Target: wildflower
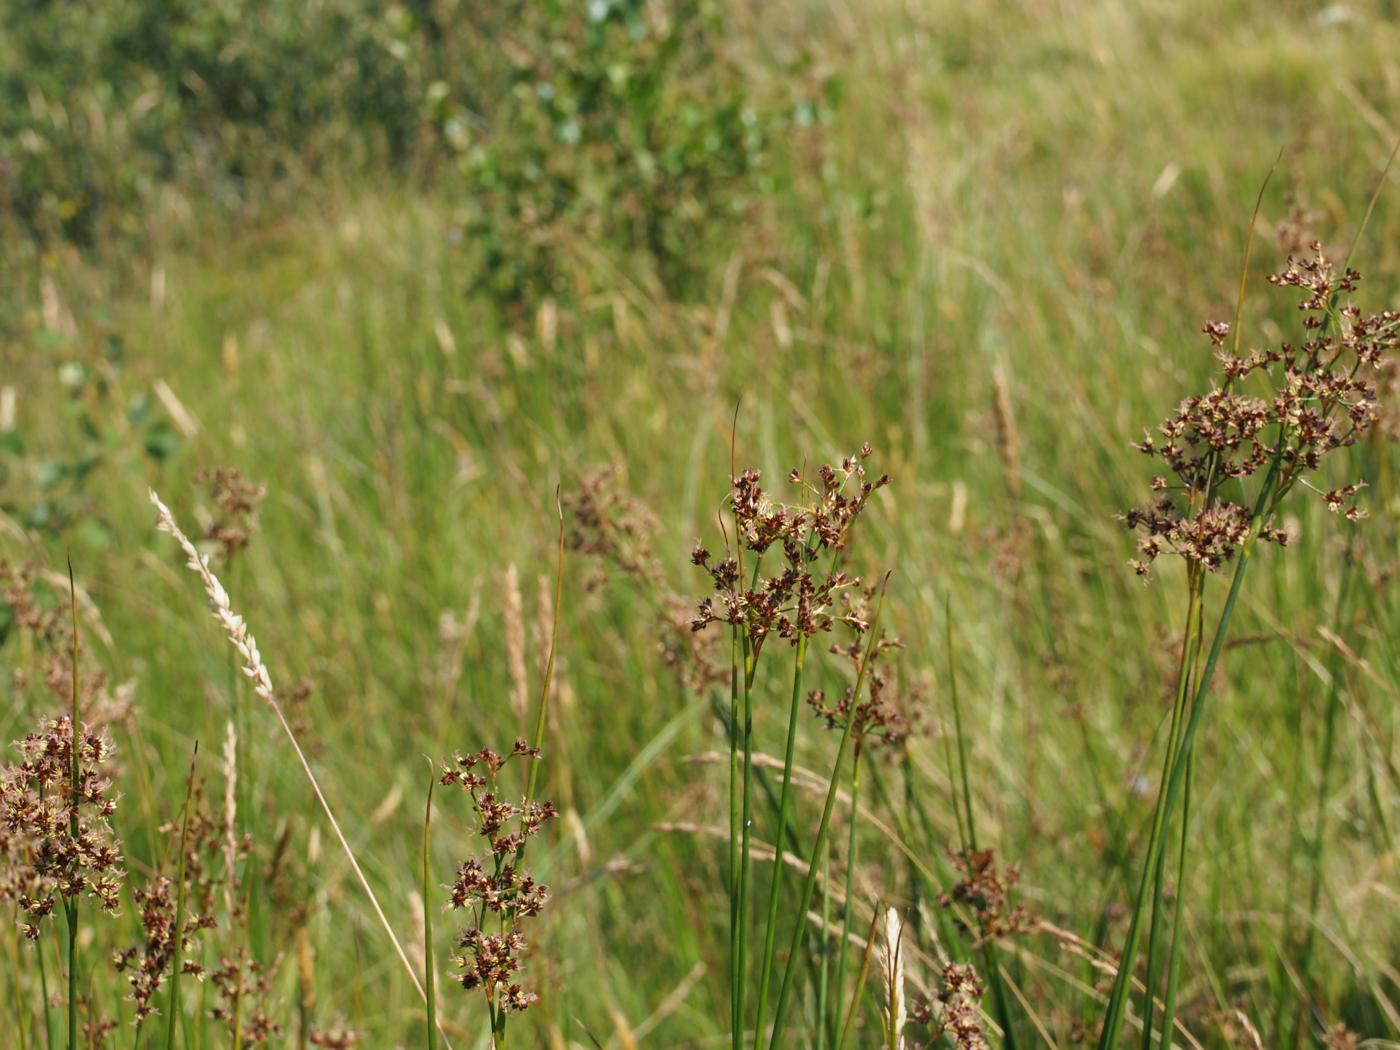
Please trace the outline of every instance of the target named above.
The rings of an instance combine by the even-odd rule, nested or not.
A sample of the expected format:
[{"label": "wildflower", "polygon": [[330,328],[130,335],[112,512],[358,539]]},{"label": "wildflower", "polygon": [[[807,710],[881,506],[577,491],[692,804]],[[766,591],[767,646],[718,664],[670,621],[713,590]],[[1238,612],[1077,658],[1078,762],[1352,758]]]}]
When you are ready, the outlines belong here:
[{"label": "wildflower", "polygon": [[14,900],[26,917],[21,925],[27,938],[38,939],[43,921],[52,915],[57,897],[69,901],[88,895],[105,911],[116,912],[122,878],[120,845],[108,822],[117,804],[100,769],[111,757],[112,746],[106,737],[82,727],[78,735],[78,780],[76,793],[73,788],[73,730],[69,716],[47,720],[18,743],[21,759],[0,769],[0,898]]},{"label": "wildflower", "polygon": [[[700,600],[691,628],[699,632],[715,621],[743,627],[756,656],[772,633],[792,643],[832,630],[838,620],[835,610],[837,593],[860,582],[836,568],[837,556],[846,549],[853,524],[862,513],[874,491],[889,483],[887,474],[869,481],[864,462],[872,452],[866,443],[858,456],[847,456],[839,466],[822,465],[814,482],[806,482],[801,471],[793,469],[787,480],[803,490],[804,501],[791,505],[780,503],[761,487],[761,472],[749,468],[733,478],[730,499],[737,528],[736,542],[761,559],[771,548],[781,552],[781,570],[762,578],[755,567],[752,581],[740,580],[738,556],[729,555],[717,561],[703,545],[697,545],[690,560],[709,574],[716,594]],[[859,613],[849,610],[839,618],[859,633],[867,626]],[[813,574],[812,567],[826,553],[831,567],[823,574]]]},{"label": "wildflower", "polygon": [[[1151,485],[1157,496],[1148,506],[1132,508],[1122,516],[1126,526],[1141,533],[1133,566],[1144,577],[1161,554],[1177,554],[1208,571],[1216,571],[1254,538],[1283,545],[1289,536],[1271,523],[1282,498],[1297,485],[1313,488],[1308,480],[1329,453],[1350,446],[1381,420],[1375,378],[1394,355],[1400,313],[1363,314],[1351,301],[1337,301],[1355,290],[1361,276],[1352,269],[1338,272],[1314,241],[1309,257],[1289,259],[1285,270],[1268,278],[1274,286],[1298,290],[1306,340],[1238,356],[1222,348],[1230,326],[1209,322],[1204,329],[1216,347],[1225,383],[1187,399],[1160,425],[1158,436],[1148,435],[1135,447],[1166,465],[1175,479],[1160,474]],[[1362,486],[1358,483],[1322,492],[1325,503],[1354,522],[1364,515],[1352,499]],[[1268,385],[1266,396],[1249,396],[1233,389],[1254,377]],[[1238,487],[1244,487],[1245,500],[1234,498]]]},{"label": "wildflower", "polygon": [[460,862],[453,882],[446,887],[450,906],[469,915],[469,925],[459,933],[453,958],[458,982],[468,991],[481,990],[493,1010],[522,1011],[539,998],[515,981],[526,944],[520,921],[540,915],[549,898],[549,890],[521,866],[527,842],[558,814],[554,804],[527,798],[518,802],[501,796],[500,772],[513,760],[538,761],[541,751],[520,737],[504,756],[489,747],[456,758],[443,766],[439,779],[444,786],[460,786],[469,796],[476,817],[478,834],[487,840],[485,853]]},{"label": "wildflower", "polygon": [[[146,887],[133,890],[142,932],[140,943],[115,952],[112,959],[117,972],[126,973],[137,1022],[156,1012],[153,1000],[162,986],[175,954],[175,922],[178,887],[168,876],[158,876]],[[184,825],[186,917],[183,932],[183,974],[203,979],[205,970],[195,960],[195,942],[200,932],[218,927],[213,915],[216,875],[214,861],[222,847],[223,825],[202,807],[203,785],[194,785],[188,818]],[[181,826],[167,822],[157,831],[179,842]]]},{"label": "wildflower", "polygon": [[[808,704],[819,717],[823,718],[828,729],[844,729],[847,719],[854,717],[853,737],[858,750],[868,743],[896,748],[907,740],[912,731],[911,723],[904,711],[905,706],[880,662],[881,655],[904,647],[900,640],[881,632],[878,639],[869,650],[869,662],[865,675],[865,699],[857,700],[855,684],[846,686],[840,699],[828,705],[824,690],[812,690],[807,697]],[[850,661],[858,679],[864,651],[858,637],[846,645],[832,644],[830,651]],[[868,620],[863,614],[844,618],[853,620],[860,631],[868,630]]]},{"label": "wildflower", "polygon": [[940,894],[939,902],[944,908],[964,907],[970,911],[970,917],[958,916],[956,921],[965,934],[975,936],[978,944],[1026,932],[1031,926],[1029,912],[1023,907],[1012,903],[1012,894],[1020,873],[1015,867],[997,868],[994,851],[969,849],[965,851],[949,851],[949,858],[962,877],[950,890]]},{"label": "wildflower", "polygon": [[[70,704],[73,690],[72,639],[72,601],[66,581],[58,593],[49,588],[44,574],[30,566],[16,566],[0,560],[0,608],[8,609],[12,623],[30,641],[35,665],[33,680],[17,663],[10,674],[14,693],[23,694],[32,683],[47,693],[54,703],[66,707]],[[113,687],[106,672],[99,667],[79,673],[77,690],[80,719],[94,726],[107,726],[123,721],[130,716],[133,707],[134,683],[129,682]]]},{"label": "wildflower", "polygon": [[236,555],[248,547],[257,529],[257,510],[266,494],[265,488],[248,480],[238,469],[231,467],[202,468],[195,474],[194,481],[205,488],[217,509],[217,514],[206,523],[202,531],[203,539],[214,545],[220,564],[229,565]]},{"label": "wildflower", "polygon": [[946,1034],[958,1050],[987,1050],[988,1045],[980,1023],[978,1003],[985,991],[976,972],[970,964],[949,963],[944,968],[938,1008],[926,1001],[920,1003],[911,1010],[911,1018],[933,1029],[936,1039]]}]

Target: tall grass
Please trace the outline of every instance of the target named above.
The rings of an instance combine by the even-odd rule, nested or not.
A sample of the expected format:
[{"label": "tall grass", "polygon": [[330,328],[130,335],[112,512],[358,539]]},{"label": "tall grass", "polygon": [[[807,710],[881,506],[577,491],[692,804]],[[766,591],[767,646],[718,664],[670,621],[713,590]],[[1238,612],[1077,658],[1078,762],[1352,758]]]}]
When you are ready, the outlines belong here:
[{"label": "tall grass", "polygon": [[[543,297],[506,308],[473,286],[476,214],[451,165],[426,164],[412,181],[335,156],[285,164],[278,180],[162,181],[131,233],[83,251],[37,243],[3,273],[10,306],[0,312],[0,558],[56,568],[72,546],[84,673],[134,685],[132,719],[98,720],[118,743],[116,828],[130,885],[165,872],[190,742],[224,731],[228,668],[150,531],[138,480],[177,494],[202,462],[234,463],[267,483],[262,536],[222,578],[259,631],[273,681],[316,680],[306,699],[277,693],[304,763],[252,688],[242,686],[236,807],[256,842],[236,863],[249,877],[217,917],[250,911],[185,954],[212,967],[226,945],[243,944],[263,977],[238,999],[240,1038],[301,1008],[310,1045],[424,1045],[435,1020],[459,1047],[489,1040],[477,992],[461,993],[437,909],[474,832],[474,810],[434,794],[431,878],[413,809],[417,759],[510,739],[521,725],[501,568],[521,566],[521,625],[529,629],[532,569],[552,561],[549,492],[571,496],[602,463],[631,499],[618,545],[649,544],[647,582],[579,545],[568,558],[553,699],[525,716],[525,733],[544,720],[549,754],[509,773],[508,800],[556,798],[560,817],[525,852],[553,900],[529,925],[519,984],[542,998],[507,1021],[511,1045],[884,1044],[886,1007],[862,934],[891,905],[905,918],[906,1039],[1066,1046],[1099,1036],[1112,1012],[1119,1044],[1285,1047],[1400,1036],[1390,872],[1395,824],[1396,559],[1392,444],[1378,437],[1333,457],[1324,493],[1366,476],[1372,521],[1352,525],[1299,486],[1277,510],[1289,549],[1249,552],[1226,632],[1215,632],[1230,583],[1161,557],[1154,586],[1137,586],[1113,517],[1153,472],[1125,444],[1156,411],[1205,381],[1213,346],[1192,343],[1193,318],[1239,314],[1240,353],[1298,338],[1288,296],[1238,295],[1240,229],[1267,158],[1289,146],[1260,204],[1252,270],[1283,270],[1299,223],[1336,245],[1391,149],[1396,27],[1370,4],[1323,12],[1298,6],[947,4],[777,5],[737,12],[713,36],[753,96],[791,111],[795,128],[759,170],[738,218],[683,211],[710,236],[688,249],[685,295],[597,228],[536,228],[551,260]],[[741,391],[744,457],[775,479],[868,435],[892,475],[840,567],[871,579],[895,565],[883,622],[908,645],[877,660],[924,723],[887,755],[827,733],[793,699],[819,690],[830,708],[857,679],[855,665],[813,641],[803,654],[725,623],[692,636],[670,600],[696,590],[682,553],[698,534],[734,548],[730,411]],[[75,1020],[117,1023],[94,1042],[130,1043],[135,1009],[106,957],[137,929],[128,896],[114,920],[84,901],[78,921],[19,949],[0,982],[21,1046],[63,1045]],[[10,741],[73,701],[46,688],[47,649],[10,614],[9,584],[0,600],[0,729]],[[1366,303],[1392,303],[1400,270],[1393,204],[1383,196],[1359,245]],[[229,1045],[209,978],[180,983],[189,1045]],[[432,995],[408,920],[417,893],[441,943]],[[779,563],[746,551],[740,591],[760,588]],[[620,226],[636,218],[625,194],[587,202]],[[943,641],[949,606],[956,612],[956,709]],[[76,115],[26,98],[28,123]],[[68,588],[37,580],[51,608]],[[324,795],[308,807],[308,768]]]}]

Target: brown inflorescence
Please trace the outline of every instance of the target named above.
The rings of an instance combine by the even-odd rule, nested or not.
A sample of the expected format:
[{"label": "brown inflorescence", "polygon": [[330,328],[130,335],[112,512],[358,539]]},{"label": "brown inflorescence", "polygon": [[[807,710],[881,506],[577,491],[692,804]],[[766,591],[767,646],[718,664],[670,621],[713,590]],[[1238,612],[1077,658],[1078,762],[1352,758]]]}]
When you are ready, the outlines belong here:
[{"label": "brown inflorescence", "polygon": [[972,965],[949,962],[943,969],[942,986],[937,995],[937,1005],[927,1000],[916,1003],[910,1010],[911,1020],[929,1027],[933,1037],[932,1045],[936,1045],[946,1035],[958,1050],[987,1050],[988,1046],[979,1015],[979,1004],[985,989]]},{"label": "brown inflorescence", "polygon": [[660,527],[655,514],[625,488],[619,469],[606,466],[585,475],[576,490],[563,497],[570,549],[593,559],[593,570],[587,582],[592,591],[608,580],[610,569],[657,605],[658,652],[664,664],[670,668],[687,693],[702,695],[728,679],[728,668],[722,659],[717,637],[691,631],[693,612],[691,600],[675,592],[669,585],[661,564],[655,554],[653,540]]},{"label": "brown inflorescence", "polygon": [[203,527],[202,538],[214,546],[221,564],[228,565],[239,552],[247,549],[257,528],[257,510],[267,492],[264,487],[249,480],[237,468],[222,466],[197,470],[194,479],[195,483],[204,487],[216,507],[216,514]]},{"label": "brown inflorescence", "polygon": [[[869,627],[862,602],[851,603],[837,610],[837,593],[860,582],[836,567],[837,555],[846,549],[852,527],[874,491],[889,483],[887,474],[868,481],[864,462],[872,453],[867,443],[857,456],[846,457],[839,466],[823,465],[814,484],[794,468],[787,479],[802,490],[807,499],[794,505],[777,501],[762,488],[760,471],[750,468],[733,478],[730,499],[738,532],[737,541],[755,557],[753,579],[741,580],[740,559],[736,551],[717,561],[705,547],[696,545],[691,561],[709,574],[716,594],[701,601],[691,627],[697,632],[717,622],[742,627],[757,656],[767,638],[774,634],[791,642],[833,630],[839,619],[860,633]],[[758,560],[775,547],[784,561],[779,572],[760,578],[756,571]],[[832,556],[827,572],[813,575],[812,566],[825,554]]]},{"label": "brown inflorescence", "polygon": [[[1283,545],[1289,536],[1272,522],[1280,501],[1296,484],[1316,489],[1329,508],[1357,521],[1365,512],[1353,501],[1361,483],[1330,489],[1316,488],[1309,480],[1329,453],[1352,445],[1380,420],[1376,381],[1396,347],[1400,315],[1390,311],[1366,315],[1348,298],[1361,278],[1355,270],[1338,271],[1314,241],[1309,257],[1289,260],[1285,270],[1268,278],[1274,286],[1298,290],[1306,339],[1238,356],[1224,347],[1231,326],[1223,322],[1208,322],[1203,329],[1216,348],[1225,382],[1206,393],[1189,397],[1159,426],[1159,436],[1148,435],[1135,447],[1163,463],[1175,480],[1161,473],[1153,480],[1154,501],[1122,516],[1127,526],[1140,532],[1135,570],[1145,577],[1160,554],[1177,554],[1211,572],[1220,569],[1246,543],[1258,539]],[[1253,379],[1262,381],[1262,396],[1245,395],[1234,388]]]},{"label": "brown inflorescence", "polygon": [[82,727],[79,734],[79,775],[76,795],[72,789],[73,729],[68,715],[47,720],[17,744],[21,758],[0,769],[0,899],[14,900],[24,916],[22,927],[27,938],[38,939],[44,920],[51,916],[57,899],[69,901],[87,895],[105,911],[116,912],[123,875],[119,843],[108,821],[117,805],[101,769],[113,752],[107,737]]},{"label": "brown inflorescence", "polygon": [[[55,703],[66,707],[71,701],[73,684],[72,641],[72,600],[66,585],[60,591],[47,586],[42,573],[29,566],[18,566],[0,560],[0,608],[8,609],[12,624],[27,636],[32,646],[37,682],[17,664],[9,671],[14,695],[23,695],[31,685],[42,688]],[[105,671],[99,667],[78,675],[78,700],[80,719],[94,726],[106,726],[122,721],[131,714],[134,688],[130,682],[113,688]]]},{"label": "brown inflorescence", "polygon": [[1012,896],[1020,872],[1014,867],[999,868],[996,864],[994,851],[990,849],[949,850],[949,859],[961,877],[953,887],[940,895],[939,902],[945,908],[965,907],[970,913],[970,921],[961,915],[956,916],[956,922],[964,933],[974,937],[977,945],[1028,931],[1031,927],[1030,915],[1024,907],[1013,903]]},{"label": "brown inflorescence", "polygon": [[[847,644],[834,643],[829,650],[834,654],[843,656],[852,664],[855,680],[859,682],[862,659],[868,659],[865,675],[865,698],[857,701],[855,684],[845,686],[841,698],[829,704],[823,690],[812,690],[806,701],[816,714],[823,719],[828,729],[843,729],[854,711],[855,725],[851,731],[857,747],[880,744],[896,749],[908,739],[912,731],[911,719],[907,716],[908,699],[900,694],[880,660],[883,655],[903,647],[903,642],[882,631],[866,656],[859,634]],[[864,611],[853,619],[861,625],[857,630],[864,631],[870,622]],[[867,590],[862,597],[868,601],[874,595]]]},{"label": "brown inflorescence", "polygon": [[[113,953],[114,968],[126,974],[138,1023],[157,1011],[153,1001],[164,982],[175,953],[175,919],[179,886],[168,876],[158,875],[145,887],[131,892],[140,917],[141,942]],[[219,859],[225,831],[222,820],[213,816],[203,804],[203,786],[196,783],[191,796],[189,817],[184,825],[186,918],[184,924],[182,973],[202,979],[206,973],[195,959],[197,938],[203,931],[218,928],[214,917],[216,884],[220,878]],[[167,823],[157,829],[178,847],[182,833],[181,824]]]},{"label": "brown inflorescence", "polygon": [[442,768],[440,784],[460,786],[469,796],[478,823],[477,831],[487,842],[486,852],[461,862],[452,885],[448,886],[451,907],[467,912],[471,923],[459,934],[453,959],[458,982],[467,990],[481,990],[494,1009],[516,1012],[526,1009],[539,997],[515,980],[527,942],[521,930],[522,920],[538,916],[549,899],[549,890],[521,866],[526,845],[557,812],[553,803],[529,799],[514,802],[501,795],[500,773],[512,760],[537,761],[541,755],[521,737],[505,756],[489,748],[459,757]]}]

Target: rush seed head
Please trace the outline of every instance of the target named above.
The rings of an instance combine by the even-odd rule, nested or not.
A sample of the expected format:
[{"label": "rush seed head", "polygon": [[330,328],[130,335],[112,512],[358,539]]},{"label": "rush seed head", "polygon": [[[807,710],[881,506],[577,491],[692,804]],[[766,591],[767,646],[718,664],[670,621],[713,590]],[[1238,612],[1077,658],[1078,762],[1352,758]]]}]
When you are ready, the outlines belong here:
[{"label": "rush seed head", "polygon": [[[1339,273],[1315,241],[1308,257],[1289,259],[1286,269],[1268,279],[1276,287],[1297,289],[1305,340],[1237,355],[1223,348],[1231,327],[1223,322],[1208,322],[1203,330],[1216,348],[1223,378],[1207,392],[1186,398],[1174,413],[1135,447],[1166,466],[1152,481],[1153,501],[1125,512],[1121,520],[1140,535],[1134,568],[1145,577],[1160,554],[1176,554],[1209,571],[1217,571],[1252,537],[1283,545],[1288,534],[1271,523],[1283,498],[1298,484],[1319,491],[1328,507],[1355,521],[1364,515],[1353,499],[1362,484],[1320,490],[1310,482],[1328,455],[1352,445],[1381,420],[1377,383],[1396,354],[1400,315],[1390,310],[1367,315],[1348,298],[1361,279],[1351,268]],[[1248,395],[1235,389],[1252,383],[1260,392]]]}]

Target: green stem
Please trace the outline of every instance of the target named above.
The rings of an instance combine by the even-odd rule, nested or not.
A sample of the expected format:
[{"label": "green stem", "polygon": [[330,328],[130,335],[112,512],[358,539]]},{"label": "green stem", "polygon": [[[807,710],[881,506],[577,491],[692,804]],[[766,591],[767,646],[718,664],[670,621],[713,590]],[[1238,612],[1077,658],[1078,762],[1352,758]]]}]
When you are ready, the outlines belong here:
[{"label": "green stem", "polygon": [[742,741],[743,761],[741,847],[738,902],[739,934],[737,969],[739,979],[737,1009],[740,1030],[737,1036],[741,1044],[747,997],[749,893],[751,866],[752,795],[753,767],[752,743],[753,729],[752,692],[752,672],[754,656],[746,636],[744,642],[744,661],[745,671],[741,685],[741,702],[743,714]]},{"label": "green stem", "polygon": [[196,740],[192,757],[182,815],[179,858],[178,862],[177,901],[173,934],[173,950],[167,1025],[166,1050],[174,1050],[175,1045],[177,1021],[180,1014],[179,984],[183,966],[184,926],[185,921],[187,837],[198,745]]},{"label": "green stem", "polygon": [[[807,874],[802,893],[796,902],[797,915],[789,947],[789,954],[775,1009],[774,1022],[769,1047],[773,1050],[780,1046],[786,1010],[794,975],[798,969],[797,958],[803,932],[807,925],[806,911],[813,894],[818,871],[817,861],[826,839],[838,789],[838,777],[851,746],[855,719],[848,718],[839,744],[817,833],[807,860]],[[888,574],[881,589],[880,600],[869,629],[869,640],[859,668],[853,692],[852,713],[859,699],[871,662],[871,656],[879,635],[878,629],[888,578]]]},{"label": "green stem", "polygon": [[52,1012],[50,1001],[47,975],[47,971],[42,942],[35,945],[40,978],[42,1008],[45,1036],[45,1043],[49,1050],[53,1050],[54,1042],[54,1032]]},{"label": "green stem", "polygon": [[423,900],[424,932],[425,986],[427,1011],[427,1050],[437,1050],[437,1027],[433,933],[430,875],[431,870],[430,855],[430,835],[433,793],[437,778],[430,775],[423,827],[421,892]]},{"label": "green stem", "polygon": [[1169,947],[1168,980],[1162,1018],[1160,1047],[1170,1048],[1172,1031],[1175,1021],[1175,1014],[1181,962],[1180,937],[1184,909],[1186,868],[1188,848],[1188,826],[1191,808],[1194,765],[1194,756],[1188,754],[1181,823],[1181,835],[1176,878],[1177,898]]},{"label": "green stem", "polygon": [[21,977],[21,952],[22,946],[18,923],[16,923],[14,929],[13,950],[14,977],[13,990],[16,1021],[21,1050],[28,1050],[28,1042],[24,1007],[20,981]]},{"label": "green stem", "polygon": [[[1191,694],[1191,670],[1196,656],[1196,625],[1202,598],[1204,580],[1199,573],[1192,569],[1188,571],[1188,604],[1177,676],[1177,682],[1164,760],[1163,785],[1178,751],[1186,701]],[[1159,974],[1159,954],[1158,947],[1162,918],[1165,913],[1166,851],[1159,858],[1154,872],[1152,910],[1147,947],[1146,997],[1142,1030],[1142,1050],[1150,1050],[1155,1002],[1154,996]],[[1156,816],[1160,818],[1166,798],[1160,792]],[[1166,828],[1164,823],[1159,830],[1165,834]]]},{"label": "green stem", "polygon": [[843,915],[840,939],[838,943],[835,985],[835,997],[837,1004],[843,1001],[848,940],[853,913],[854,893],[854,878],[857,861],[858,840],[856,833],[859,798],[861,743],[858,739],[854,745],[850,782],[851,809],[848,835]]},{"label": "green stem", "polygon": [[739,1010],[739,944],[741,929],[739,905],[740,857],[739,846],[742,812],[740,788],[741,770],[739,753],[740,707],[739,694],[742,671],[740,652],[740,628],[736,625],[732,631],[731,656],[730,765],[730,831],[728,843],[729,852],[730,938],[730,984],[731,1040],[732,1050],[740,1050],[742,1043],[742,1022]]},{"label": "green stem", "polygon": [[761,1039],[765,1024],[772,971],[772,962],[775,945],[780,891],[784,882],[785,866],[782,861],[783,847],[789,815],[790,791],[799,713],[802,701],[802,683],[808,636],[800,633],[796,641],[793,678],[782,781],[779,796],[778,833],[775,839],[775,856],[768,903],[766,927],[755,1028],[755,1042]]},{"label": "green stem", "polygon": [[817,1003],[818,1030],[817,1035],[817,1050],[825,1050],[827,1041],[829,1017],[828,1000],[828,984],[830,965],[830,940],[829,936],[831,895],[830,890],[830,841],[823,848],[822,873],[822,922]]},{"label": "green stem", "polygon": [[[71,558],[67,566],[70,585],[71,647],[71,754],[70,759],[71,789],[69,823],[72,840],[76,844],[80,837],[79,809],[81,800],[80,781],[81,742],[79,726],[79,630],[77,614],[76,590]],[[75,894],[65,902],[68,925],[68,972],[67,1033],[69,1050],[78,1050],[77,1019],[78,973],[77,941],[78,937],[79,897]]]},{"label": "green stem", "polygon": [[879,919],[879,910],[877,906],[871,925],[864,951],[861,968],[858,974],[853,994],[842,1030],[837,1050],[845,1050],[854,1028],[855,1019],[859,1012],[859,1007],[867,981]]},{"label": "green stem", "polygon": [[[1213,637],[1203,674],[1196,687],[1188,721],[1179,752],[1171,767],[1159,809],[1163,818],[1169,817],[1181,790],[1185,764],[1184,757],[1189,753],[1203,713],[1210,684],[1252,555],[1255,538],[1252,534],[1241,549],[1232,582]],[[1134,905],[1125,947],[1120,962],[1098,1046],[1099,1050],[1112,1050],[1117,1047],[1124,1018],[1124,1012],[1140,937],[1140,921],[1151,877],[1164,846],[1165,838],[1161,833],[1163,820],[1155,820]]]},{"label": "green stem", "polygon": [[[1341,691],[1342,671],[1340,655],[1335,646],[1329,664],[1330,680],[1322,750],[1321,773],[1314,815],[1314,833],[1308,849],[1308,866],[1311,872],[1304,940],[1300,953],[1298,971],[1303,993],[1299,1007],[1299,1015],[1292,1034],[1292,1046],[1300,1046],[1306,1008],[1309,1001],[1308,985],[1315,939],[1316,917],[1321,894],[1327,795],[1330,789],[1335,752],[1336,727],[1342,706]],[[1348,559],[1339,590],[1332,622],[1339,625],[1348,591],[1354,562]]]}]

